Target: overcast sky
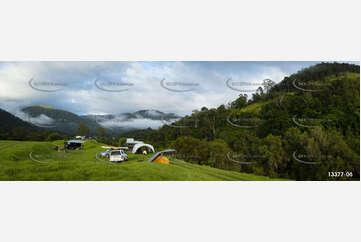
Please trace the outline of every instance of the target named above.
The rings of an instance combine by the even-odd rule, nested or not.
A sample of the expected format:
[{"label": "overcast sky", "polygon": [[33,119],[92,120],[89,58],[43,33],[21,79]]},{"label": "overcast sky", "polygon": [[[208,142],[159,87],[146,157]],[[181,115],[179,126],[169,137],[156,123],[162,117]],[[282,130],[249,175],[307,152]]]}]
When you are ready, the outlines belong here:
[{"label": "overcast sky", "polygon": [[242,89],[251,90],[256,89],[263,80],[268,78],[277,83],[284,78],[306,67],[319,63],[320,62],[0,62],[0,108],[13,112],[29,105],[46,105],[80,114],[102,114],[132,112],[144,109],[154,109],[165,112],[173,112],[179,115],[190,114],[192,110],[199,109],[204,106],[210,108],[225,104],[236,99],[240,92],[229,88],[226,84],[226,80],[230,78],[234,82],[254,84],[247,86],[242,86]]}]

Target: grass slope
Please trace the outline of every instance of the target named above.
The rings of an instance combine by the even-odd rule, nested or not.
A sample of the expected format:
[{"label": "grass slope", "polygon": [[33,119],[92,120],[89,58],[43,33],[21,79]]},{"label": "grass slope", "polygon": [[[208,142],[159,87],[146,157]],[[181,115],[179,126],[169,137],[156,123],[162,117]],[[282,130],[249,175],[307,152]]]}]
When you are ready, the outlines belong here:
[{"label": "grass slope", "polygon": [[241,109],[240,112],[246,112],[259,113],[264,105],[268,103],[266,102],[262,102],[258,103],[254,103],[247,106]]},{"label": "grass slope", "polygon": [[[151,155],[146,156],[140,155],[129,154],[129,161],[119,164],[114,164],[110,163],[106,160],[95,158],[98,152],[105,151],[100,147],[103,145],[92,141],[86,141],[84,150],[67,153],[57,152],[53,149],[54,144],[62,145],[64,141],[48,142],[7,141],[0,141],[0,180],[27,180],[36,181],[46,180],[50,181],[73,180],[83,181],[84,180],[100,180],[104,181],[109,180],[113,181],[124,180],[130,181],[134,180],[159,181],[164,181],[168,180],[173,181],[181,180],[202,181],[214,181],[269,180],[271,178],[224,170],[193,164],[185,163],[178,160],[176,164],[166,165],[146,162]],[[33,161],[29,156],[31,154]]]}]

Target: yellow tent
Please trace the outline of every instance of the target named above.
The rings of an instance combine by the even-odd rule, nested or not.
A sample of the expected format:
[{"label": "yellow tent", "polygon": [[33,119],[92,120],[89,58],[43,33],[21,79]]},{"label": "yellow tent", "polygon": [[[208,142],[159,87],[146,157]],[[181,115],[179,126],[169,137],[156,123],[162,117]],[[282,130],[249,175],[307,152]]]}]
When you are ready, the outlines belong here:
[{"label": "yellow tent", "polygon": [[158,156],[154,161],[153,159],[153,162],[163,164],[169,165],[170,163],[167,157],[162,155]]},{"label": "yellow tent", "polygon": [[165,153],[175,152],[177,150],[171,149],[167,149],[169,150],[164,150],[157,153],[151,158],[147,161],[150,162],[155,162],[157,163],[169,165],[170,163],[170,162],[166,156],[164,156],[164,152]]}]

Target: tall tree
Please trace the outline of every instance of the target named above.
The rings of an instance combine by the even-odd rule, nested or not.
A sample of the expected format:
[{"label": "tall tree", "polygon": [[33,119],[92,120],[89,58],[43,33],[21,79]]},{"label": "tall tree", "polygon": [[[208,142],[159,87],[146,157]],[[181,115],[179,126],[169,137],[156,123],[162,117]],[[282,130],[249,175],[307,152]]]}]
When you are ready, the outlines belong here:
[{"label": "tall tree", "polygon": [[88,127],[84,125],[80,124],[78,127],[78,131],[77,134],[81,136],[89,136],[90,132],[90,131],[89,127]]},{"label": "tall tree", "polygon": [[101,137],[104,137],[106,132],[106,129],[101,127],[102,128],[98,128],[97,131],[97,135]]}]

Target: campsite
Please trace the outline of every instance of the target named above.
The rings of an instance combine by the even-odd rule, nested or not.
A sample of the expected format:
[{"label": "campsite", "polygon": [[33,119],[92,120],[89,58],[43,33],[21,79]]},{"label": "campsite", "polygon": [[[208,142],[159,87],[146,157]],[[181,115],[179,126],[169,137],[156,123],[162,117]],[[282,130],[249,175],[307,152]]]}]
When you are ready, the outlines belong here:
[{"label": "campsite", "polygon": [[[247,179],[254,180],[280,179],[303,180],[359,180],[360,161],[359,154],[359,101],[360,65],[345,63],[303,63],[287,76],[279,78],[277,82],[270,79],[259,79],[255,84],[259,88],[249,95],[234,92],[238,84],[246,84],[241,80],[232,80],[228,78],[221,82],[215,82],[212,90],[223,90],[230,98],[220,98],[219,103],[208,103],[211,99],[205,99],[204,104],[193,101],[201,95],[195,89],[193,99],[189,91],[180,99],[189,104],[169,106],[171,103],[160,101],[154,103],[144,98],[133,103],[114,93],[113,100],[105,93],[98,93],[106,101],[101,106],[88,106],[93,100],[84,101],[84,109],[72,104],[61,106],[63,99],[58,98],[44,100],[34,104],[26,103],[14,103],[15,111],[0,109],[0,140],[3,140],[0,155],[0,179],[5,180],[239,180]],[[163,91],[169,99],[174,98],[174,94],[143,82],[148,88]],[[125,94],[135,97],[146,92],[137,92],[135,87]],[[343,171],[347,176],[332,176],[332,171]],[[158,152],[166,153],[165,150],[175,150],[166,155],[154,157]],[[79,79],[79,83],[89,83],[85,90],[92,88],[92,84]],[[270,66],[282,67],[277,63],[270,63]],[[240,62],[237,66],[246,66],[249,64]],[[39,96],[29,87],[29,93]],[[186,107],[183,113],[176,109]],[[155,103],[159,104],[162,111],[159,110]],[[111,167],[104,172],[106,166]],[[253,63],[260,68],[259,63]],[[72,91],[69,95],[75,97]],[[190,67],[195,64],[187,63]],[[186,168],[187,174],[183,173]]]},{"label": "campsite", "polygon": [[112,163],[107,159],[96,160],[96,155],[103,151],[105,144],[99,143],[94,140],[88,140],[84,142],[84,148],[80,150],[72,150],[68,152],[59,152],[54,149],[55,145],[61,146],[65,140],[58,140],[53,142],[11,141],[0,141],[0,180],[35,181],[85,181],[89,180],[98,181],[162,181],[166,180],[177,181],[185,180],[200,181],[216,181],[220,180],[225,181],[258,180],[272,180],[267,177],[218,169],[207,166],[187,163],[178,159],[170,159],[174,162],[168,165],[147,161],[154,155],[153,153],[145,155],[128,152],[129,160],[125,162],[117,163]]}]

